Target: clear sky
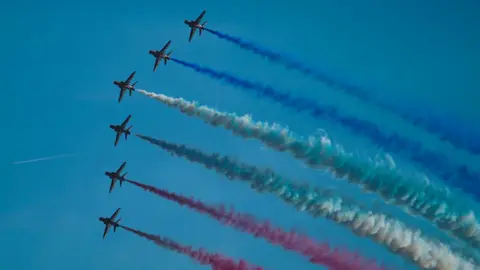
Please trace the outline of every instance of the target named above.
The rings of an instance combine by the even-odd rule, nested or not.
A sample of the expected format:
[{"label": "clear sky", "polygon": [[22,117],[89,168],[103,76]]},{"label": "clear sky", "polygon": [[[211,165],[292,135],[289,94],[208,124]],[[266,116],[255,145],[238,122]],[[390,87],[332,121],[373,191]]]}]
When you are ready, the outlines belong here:
[{"label": "clear sky", "polygon": [[[317,185],[339,185],[322,172],[307,169],[289,156],[265,149],[257,141],[245,141],[221,129],[215,129],[140,95],[125,96],[121,104],[117,103],[118,89],[112,84],[112,80],[124,80],[132,71],[137,70],[138,88],[197,101],[221,110],[253,115],[256,120],[282,123],[303,136],[323,128],[350,151],[371,156],[378,152],[378,148],[333,123],[315,120],[304,114],[296,114],[266,100],[261,100],[189,70],[172,62],[152,73],[154,59],[146,53],[151,49],[159,49],[171,38],[174,57],[228,71],[340,107],[344,111],[372,121],[388,129],[402,130],[430,146],[467,158],[415,128],[409,127],[397,118],[331,90],[296,72],[288,71],[206,33],[188,43],[188,29],[182,20],[195,18],[205,8],[208,27],[255,41],[355,81],[378,87],[374,94],[401,101],[407,100],[458,116],[473,125],[479,120],[480,21],[478,1],[365,1],[253,1],[170,1],[112,2],[87,0],[74,3],[66,1],[12,1],[2,4],[0,11],[0,71],[3,88],[0,101],[1,133],[0,171],[2,178],[0,193],[0,269],[7,269],[142,269],[207,269],[182,256],[158,247],[124,231],[111,233],[102,241],[103,226],[97,219],[111,214],[118,207],[122,207],[121,217],[125,225],[171,237],[184,243],[248,260],[269,269],[319,269],[299,256],[219,224],[206,217],[128,185],[108,193],[109,181],[102,172],[116,169],[124,160],[128,161],[126,170],[133,179],[210,202],[233,204],[238,209],[272,221],[286,229],[296,228],[320,240],[343,246],[402,269],[411,269],[411,265],[370,241],[356,236],[338,225],[300,213],[269,195],[255,193],[243,184],[232,182],[200,166],[169,155],[149,144],[132,137],[113,148],[114,135],[108,124],[119,124],[128,114],[132,114],[133,131],[146,135],[238,157],[242,161],[273,168],[286,175],[306,180]],[[13,162],[69,154],[62,158],[19,164]],[[414,226],[424,226],[423,222],[406,218]],[[358,190],[350,188],[351,193],[360,196]]]}]

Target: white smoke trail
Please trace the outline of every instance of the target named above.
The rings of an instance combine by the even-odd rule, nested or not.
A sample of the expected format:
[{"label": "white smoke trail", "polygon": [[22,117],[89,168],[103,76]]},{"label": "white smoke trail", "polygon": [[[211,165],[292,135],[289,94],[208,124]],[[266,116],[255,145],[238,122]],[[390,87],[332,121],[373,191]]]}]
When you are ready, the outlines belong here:
[{"label": "white smoke trail", "polygon": [[[421,256],[411,253],[411,247],[407,244],[413,242],[412,246],[418,246],[418,252],[425,252],[427,260],[432,256],[428,253],[439,254],[444,248],[453,255],[446,245],[429,240],[425,236],[421,236],[419,231],[412,230],[394,218],[385,215],[362,210],[358,204],[352,204],[353,200],[337,197],[329,189],[312,189],[285,178],[268,169],[262,170],[257,167],[240,162],[227,156],[221,156],[217,153],[209,154],[194,148],[151,138],[137,133],[138,137],[160,147],[167,152],[185,158],[190,161],[199,163],[208,169],[212,169],[226,176],[231,180],[236,179],[249,183],[251,188],[261,193],[266,192],[274,194],[288,204],[292,205],[299,211],[304,211],[314,217],[324,217],[348,228],[358,235],[368,237],[379,243],[387,246],[390,250],[403,256],[415,262],[412,255]],[[422,265],[427,265],[431,261],[424,261]],[[423,269],[446,269],[444,268],[427,268]],[[472,269],[470,268],[452,268],[456,269]]]},{"label": "white smoke trail", "polygon": [[480,247],[480,225],[470,205],[468,198],[456,197],[444,189],[439,189],[432,185],[425,182],[423,177],[414,179],[403,177],[395,167],[388,163],[383,165],[376,162],[362,161],[350,154],[344,152],[341,146],[333,146],[327,136],[322,136],[320,140],[311,138],[307,141],[295,138],[288,129],[282,128],[278,125],[252,121],[249,115],[240,117],[234,114],[220,112],[205,106],[200,106],[193,102],[188,102],[181,98],[174,98],[141,90],[137,91],[167,105],[178,109],[189,116],[195,116],[214,126],[221,126],[245,138],[254,138],[260,140],[266,145],[280,151],[286,151],[309,166],[315,168],[327,169],[339,178],[344,177],[348,182],[359,185],[366,191],[376,193],[382,197],[385,202],[394,204],[410,214],[423,217],[433,223],[439,228],[475,247]]},{"label": "white smoke trail", "polygon": [[[328,139],[324,138],[319,143],[312,141],[307,142],[294,138],[287,129],[282,129],[276,124],[271,125],[260,122],[254,123],[249,116],[238,117],[234,114],[229,114],[217,111],[180,98],[173,98],[160,94],[156,94],[141,90],[137,91],[143,94],[153,98],[190,116],[196,116],[212,126],[222,126],[236,134],[246,138],[257,138],[267,145],[278,150],[291,152],[295,157],[303,160],[312,167],[328,168],[338,176],[345,176],[351,182],[363,185],[365,189],[379,193],[388,199],[396,199],[395,203],[404,206],[409,206],[414,212],[423,214],[428,218],[428,214],[433,206],[433,201],[430,206],[423,200],[419,207],[417,201],[426,197],[420,196],[407,186],[396,183],[402,180],[399,176],[393,176],[394,182],[387,186],[387,191],[383,193],[380,187],[385,190],[384,182],[380,178],[393,178],[388,175],[378,178],[379,173],[391,172],[389,168],[367,168],[354,164],[352,156],[332,147]],[[433,243],[422,238],[419,233],[404,229],[398,222],[393,225],[385,220],[385,216],[381,215],[365,214],[357,215],[353,212],[343,212],[338,204],[331,203],[321,207],[328,210],[325,214],[342,223],[349,223],[363,234],[411,259],[424,269],[448,270],[453,269],[478,269],[470,262],[454,254],[446,245]],[[439,209],[444,211],[449,210],[443,201],[434,214],[443,214]],[[459,215],[450,213],[448,221],[458,221]],[[434,221],[439,215],[435,215],[430,220]]]},{"label": "white smoke trail", "polygon": [[19,164],[32,163],[42,161],[57,159],[69,157],[74,156],[76,156],[76,154],[60,154],[62,155],[58,155],[52,156],[39,158],[27,160],[21,161],[12,162],[12,164]]}]

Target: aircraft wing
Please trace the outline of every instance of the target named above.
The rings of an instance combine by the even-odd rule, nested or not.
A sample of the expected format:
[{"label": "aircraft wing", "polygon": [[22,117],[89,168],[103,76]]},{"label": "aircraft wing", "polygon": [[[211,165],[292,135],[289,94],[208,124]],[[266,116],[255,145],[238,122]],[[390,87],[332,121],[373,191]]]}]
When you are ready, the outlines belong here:
[{"label": "aircraft wing", "polygon": [[107,234],[110,228],[110,224],[107,224],[104,231],[103,237],[104,239]]},{"label": "aircraft wing", "polygon": [[126,126],[131,117],[131,115],[128,115],[127,117],[121,125],[121,128],[124,129],[125,129]]},{"label": "aircraft wing", "polygon": [[161,53],[165,53],[165,52],[171,43],[171,40],[169,40],[165,46],[161,49]]},{"label": "aircraft wing", "polygon": [[119,103],[121,101],[124,95],[125,90],[126,89],[122,88],[120,90],[118,101]]},{"label": "aircraft wing", "polygon": [[153,71],[155,72],[158,66],[160,59],[161,58],[156,58],[154,65]]},{"label": "aircraft wing", "polygon": [[130,84],[131,81],[135,75],[136,71],[132,72],[128,78],[127,77],[126,83],[129,84]]},{"label": "aircraft wing", "polygon": [[116,174],[120,175],[120,174],[126,165],[126,161],[124,162],[123,162],[116,172]]},{"label": "aircraft wing", "polygon": [[121,132],[117,132],[114,144],[115,147],[117,145],[119,140],[121,136]]},{"label": "aircraft wing", "polygon": [[116,180],[114,177],[111,182],[110,189],[109,188],[109,193],[111,193],[115,185],[116,181]]},{"label": "aircraft wing", "polygon": [[206,12],[206,10],[204,10],[195,21],[196,24],[199,24],[203,18]]},{"label": "aircraft wing", "polygon": [[196,27],[192,27],[190,32],[189,41],[189,43],[192,39],[196,31]]},{"label": "aircraft wing", "polygon": [[118,208],[110,218],[111,222],[114,222],[116,218],[117,217],[119,212],[121,208]]}]

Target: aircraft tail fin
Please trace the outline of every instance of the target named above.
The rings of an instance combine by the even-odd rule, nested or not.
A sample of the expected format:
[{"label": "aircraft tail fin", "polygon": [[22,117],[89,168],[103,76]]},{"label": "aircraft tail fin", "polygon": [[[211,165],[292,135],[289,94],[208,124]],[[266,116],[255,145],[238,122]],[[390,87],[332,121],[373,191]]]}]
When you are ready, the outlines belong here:
[{"label": "aircraft tail fin", "polygon": [[119,225],[119,221],[120,223],[121,219],[120,217],[117,221],[116,220],[114,225],[113,223],[113,227],[115,233],[116,231],[116,229]]},{"label": "aircraft tail fin", "polygon": [[135,89],[135,85],[139,82],[137,81],[131,85],[132,87],[133,88],[129,88],[129,95],[132,96],[132,93]]},{"label": "aircraft tail fin", "polygon": [[167,64],[167,60],[171,59],[170,58],[171,53],[172,55],[172,51],[170,51],[166,56],[165,58],[164,56],[164,64],[166,65]]},{"label": "aircraft tail fin", "polygon": [[126,175],[129,173],[127,172],[125,173],[121,176],[120,182],[120,186],[122,186],[123,180],[124,182]]},{"label": "aircraft tail fin", "polygon": [[125,139],[127,140],[128,139],[128,135],[132,134],[131,133],[131,129],[133,126],[134,125],[131,126],[128,128],[126,130],[124,134],[125,134]]},{"label": "aircraft tail fin", "polygon": [[199,36],[201,36],[204,29],[203,29],[207,23],[207,21],[205,21],[201,26],[201,28],[199,28]]}]

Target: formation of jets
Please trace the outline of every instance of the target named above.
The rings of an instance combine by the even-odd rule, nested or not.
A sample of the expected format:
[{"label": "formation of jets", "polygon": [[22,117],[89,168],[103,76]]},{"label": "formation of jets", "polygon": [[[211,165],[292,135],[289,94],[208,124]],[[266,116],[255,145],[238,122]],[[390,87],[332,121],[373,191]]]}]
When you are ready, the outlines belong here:
[{"label": "formation of jets", "polygon": [[[125,81],[113,81],[113,83],[120,88],[120,91],[118,99],[118,103],[120,103],[126,91],[129,91],[129,96],[131,96],[132,92],[136,90],[135,86],[138,82],[132,83],[132,81],[137,71],[133,71]],[[154,73],[162,59],[163,59],[165,66],[170,58],[172,51],[167,53],[167,51],[171,43],[170,39],[161,50],[150,50],[147,52],[155,58],[153,70]],[[194,20],[184,20],[184,23],[188,25],[190,29],[189,41],[190,43],[198,28],[200,37],[207,22],[201,22],[207,10],[203,10],[201,14]],[[124,181],[128,180],[126,178],[127,173],[121,174],[126,165],[126,161],[121,164],[121,166],[116,171],[112,172],[105,171],[105,175],[111,179],[109,193],[111,193],[114,188],[117,181],[119,181],[120,187]],[[119,125],[112,125],[108,126],[115,131],[116,135],[114,145],[116,147],[122,134],[125,134],[125,141],[131,133],[131,128],[134,126],[127,127],[129,121],[132,115],[128,115],[126,119]],[[103,235],[104,239],[112,225],[115,233],[121,219],[115,220],[119,214],[120,208],[119,208],[109,217],[99,217],[99,220],[106,226]]]},{"label": "formation of jets", "polygon": [[[203,10],[201,14],[194,20],[184,20],[184,22],[190,29],[189,41],[190,43],[195,34],[197,29],[199,30],[199,36],[201,36],[207,21],[201,22],[207,10]],[[155,58],[153,70],[155,73],[159,63],[163,58],[165,66],[170,58],[172,51],[166,52],[171,43],[170,39],[164,46],[161,50],[150,50],[147,52]],[[120,89],[120,93],[119,95],[118,102],[120,103],[124,95],[125,91],[129,90],[129,95],[131,96],[133,91],[135,91],[135,85],[138,83],[136,82],[132,84],[130,83],[135,75],[136,71],[133,71],[128,78],[124,81],[113,81],[113,84],[117,85]]]}]

